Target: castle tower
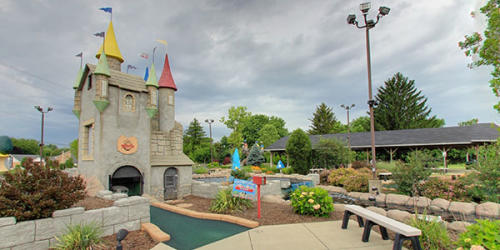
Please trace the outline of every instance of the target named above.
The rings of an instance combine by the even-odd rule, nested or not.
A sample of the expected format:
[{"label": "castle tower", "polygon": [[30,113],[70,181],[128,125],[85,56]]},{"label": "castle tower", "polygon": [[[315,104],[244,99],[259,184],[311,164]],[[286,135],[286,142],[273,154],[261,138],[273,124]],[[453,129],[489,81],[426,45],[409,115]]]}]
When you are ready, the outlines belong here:
[{"label": "castle tower", "polygon": [[147,102],[146,111],[148,115],[151,119],[152,128],[155,130],[158,130],[158,118],[157,114],[158,110],[158,83],[156,75],[155,67],[153,62],[151,66],[151,70],[145,85],[148,91],[149,96]]},{"label": "castle tower", "polygon": [[106,54],[103,54],[99,59],[99,61],[93,73],[95,78],[96,84],[95,98],[94,98],[93,102],[97,109],[102,113],[110,103],[108,97],[108,82],[111,75],[108,65],[107,60]]},{"label": "castle tower", "polygon": [[175,124],[175,91],[177,91],[177,87],[172,76],[169,64],[168,54],[165,54],[165,60],[163,70],[160,79],[158,83],[160,95],[159,100],[159,125],[161,131],[169,131],[174,128]]},{"label": "castle tower", "polygon": [[[104,42],[104,49],[105,53],[109,58],[108,57],[109,68],[113,70],[121,71],[121,65],[124,61],[117,43],[112,23],[112,21],[110,21],[105,37]],[[101,44],[101,46],[97,54],[96,53],[96,58],[100,59],[101,54],[102,54],[103,47]]]},{"label": "castle tower", "polygon": [[80,83],[83,73],[82,67],[81,66],[77,74],[77,78],[75,80],[73,88],[75,92],[74,101],[74,106],[72,111],[74,115],[78,118],[80,117],[81,109],[81,91],[79,88]]}]

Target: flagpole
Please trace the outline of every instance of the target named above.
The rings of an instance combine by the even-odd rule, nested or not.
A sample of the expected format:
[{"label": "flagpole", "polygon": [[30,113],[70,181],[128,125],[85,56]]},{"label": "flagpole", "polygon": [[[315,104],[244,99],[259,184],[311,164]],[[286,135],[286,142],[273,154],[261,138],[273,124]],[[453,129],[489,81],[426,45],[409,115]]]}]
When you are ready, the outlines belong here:
[{"label": "flagpole", "polygon": [[83,52],[81,52],[81,54],[80,59],[81,57],[80,64],[80,70],[82,68],[83,64]]},{"label": "flagpole", "polygon": [[154,47],[153,51],[152,62],[154,65],[155,51],[157,47]]}]

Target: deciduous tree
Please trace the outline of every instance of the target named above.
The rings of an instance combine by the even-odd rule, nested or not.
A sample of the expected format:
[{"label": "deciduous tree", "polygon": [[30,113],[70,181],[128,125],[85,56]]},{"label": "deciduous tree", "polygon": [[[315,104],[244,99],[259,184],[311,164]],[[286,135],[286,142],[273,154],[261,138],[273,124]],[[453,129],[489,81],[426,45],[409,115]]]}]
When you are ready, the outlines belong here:
[{"label": "deciduous tree", "polygon": [[269,146],[273,143],[277,141],[280,137],[276,128],[271,124],[266,124],[259,132],[259,141],[261,141],[264,145],[264,147],[268,147]]},{"label": "deciduous tree", "polygon": [[292,132],[286,146],[286,152],[289,156],[290,164],[295,172],[301,174],[308,174],[310,167],[311,148],[311,144],[310,140],[308,136],[304,131],[300,129],[296,129],[296,130]]}]

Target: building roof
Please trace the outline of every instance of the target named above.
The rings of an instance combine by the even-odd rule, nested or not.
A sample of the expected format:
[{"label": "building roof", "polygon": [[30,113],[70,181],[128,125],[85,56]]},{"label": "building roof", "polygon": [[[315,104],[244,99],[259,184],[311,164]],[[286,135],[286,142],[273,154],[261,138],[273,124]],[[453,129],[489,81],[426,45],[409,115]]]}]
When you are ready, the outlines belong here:
[{"label": "building roof", "polygon": [[176,91],[177,91],[177,88],[173,78],[171,72],[169,64],[168,54],[165,55],[165,60],[163,70],[159,81],[158,84],[160,88],[170,88]]},{"label": "building roof", "polygon": [[149,72],[148,78],[146,82],[146,86],[153,86],[157,88],[158,88],[158,83],[155,69],[154,62],[153,62],[151,66],[151,68]]},{"label": "building roof", "polygon": [[[117,59],[121,62],[123,62],[124,61],[117,43],[112,23],[112,21],[110,21],[107,32],[106,32],[104,40],[105,52],[106,55]],[[99,58],[102,52],[103,47],[101,46],[97,54],[96,53],[96,58]]]},{"label": "building roof", "polygon": [[[120,88],[138,92],[148,92],[145,85],[145,81],[141,77],[129,74],[124,73],[120,71],[109,69],[110,74],[110,78],[108,80],[108,85],[116,86]],[[95,71],[96,66],[91,64],[86,64],[86,65],[81,78],[78,84],[78,90],[82,88],[85,81],[89,74]]]},{"label": "building roof", "polygon": [[[427,147],[432,148],[448,146],[458,147],[468,146],[483,143],[488,143],[496,141],[499,136],[498,125],[491,123],[482,123],[474,125],[461,127],[428,128],[399,130],[381,131],[375,131],[375,144],[376,148],[420,147]],[[370,132],[362,132],[358,133],[351,133],[351,149],[356,150],[367,149],[371,147],[371,137]],[[321,138],[335,138],[342,141],[347,142],[347,134],[344,133],[340,134],[309,135],[313,149]],[[284,151],[289,137],[287,136],[280,139],[273,144],[266,148],[266,151]]]},{"label": "building roof", "polygon": [[79,83],[81,79],[83,74],[83,70],[81,66],[77,74],[77,76],[75,80],[75,82],[73,88],[74,89],[78,89]]},{"label": "building roof", "polygon": [[99,59],[97,66],[94,71],[94,74],[98,74],[108,76],[109,78],[110,74],[109,68],[108,64],[106,54],[103,54]]}]

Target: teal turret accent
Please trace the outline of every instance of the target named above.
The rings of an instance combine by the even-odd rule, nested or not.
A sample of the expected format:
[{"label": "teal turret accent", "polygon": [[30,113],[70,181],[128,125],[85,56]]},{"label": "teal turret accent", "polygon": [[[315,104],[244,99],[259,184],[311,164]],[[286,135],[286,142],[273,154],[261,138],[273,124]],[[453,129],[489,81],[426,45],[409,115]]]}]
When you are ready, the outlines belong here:
[{"label": "teal turret accent", "polygon": [[156,107],[147,107],[146,110],[149,117],[152,118],[155,116],[158,110]]},{"label": "teal turret accent", "polygon": [[109,104],[110,102],[107,100],[94,100],[93,102],[97,109],[101,112],[103,112]]},{"label": "teal turret accent", "polygon": [[145,85],[148,86],[153,86],[157,88],[159,87],[158,84],[157,78],[155,70],[154,63],[153,63],[149,72],[149,75]]},{"label": "teal turret accent", "polygon": [[110,77],[110,73],[108,64],[107,59],[105,54],[101,55],[103,56],[100,56],[97,66],[94,71],[95,76],[96,75],[101,74],[99,75],[104,75]]},{"label": "teal turret accent", "polygon": [[79,85],[81,81],[81,79],[83,75],[83,71],[81,67],[80,67],[79,71],[77,75],[77,77],[74,84],[73,89],[78,89]]}]

